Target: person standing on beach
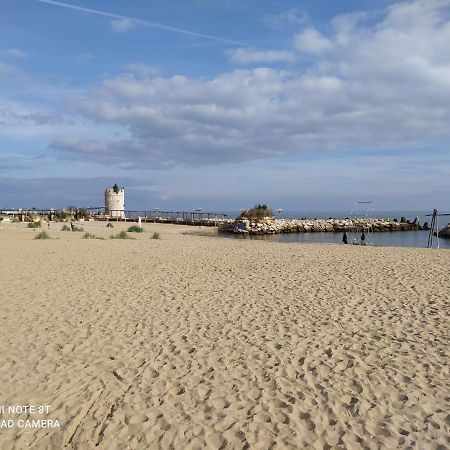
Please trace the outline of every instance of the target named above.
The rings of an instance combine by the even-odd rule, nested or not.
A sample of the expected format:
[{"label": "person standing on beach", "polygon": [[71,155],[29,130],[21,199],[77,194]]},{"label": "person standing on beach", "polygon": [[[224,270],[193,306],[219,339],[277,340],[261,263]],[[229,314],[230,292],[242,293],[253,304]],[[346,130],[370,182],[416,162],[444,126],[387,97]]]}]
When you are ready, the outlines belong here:
[{"label": "person standing on beach", "polygon": [[348,244],[348,240],[346,231],[345,230],[343,236],[342,241],[344,244]]},{"label": "person standing on beach", "polygon": [[365,245],[366,244],[365,241],[365,233],[363,229],[361,237],[361,245]]}]

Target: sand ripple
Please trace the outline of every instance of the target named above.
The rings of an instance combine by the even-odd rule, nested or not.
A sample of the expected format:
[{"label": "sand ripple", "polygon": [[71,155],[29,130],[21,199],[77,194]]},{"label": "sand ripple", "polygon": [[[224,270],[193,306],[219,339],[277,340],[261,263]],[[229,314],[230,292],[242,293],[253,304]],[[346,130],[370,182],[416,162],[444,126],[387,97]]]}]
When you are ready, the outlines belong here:
[{"label": "sand ripple", "polygon": [[[151,226],[134,241],[88,241],[60,232],[58,240],[34,241],[31,233],[0,232],[1,331],[2,352],[0,370],[3,404],[51,404],[50,418],[60,420],[61,429],[0,429],[0,448],[151,449],[246,449],[335,448],[358,449],[399,448],[437,449],[449,448],[449,283],[450,252],[415,249],[386,249],[223,240],[181,234],[182,226]],[[154,230],[161,232],[162,240],[148,239]]]}]

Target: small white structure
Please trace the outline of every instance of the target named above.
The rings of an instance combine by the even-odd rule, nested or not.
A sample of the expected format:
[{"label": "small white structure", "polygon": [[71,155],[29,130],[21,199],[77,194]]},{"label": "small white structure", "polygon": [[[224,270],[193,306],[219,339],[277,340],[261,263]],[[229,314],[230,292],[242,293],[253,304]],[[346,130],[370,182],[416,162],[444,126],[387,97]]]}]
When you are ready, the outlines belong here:
[{"label": "small white structure", "polygon": [[114,186],[105,190],[105,214],[113,218],[125,218],[125,214],[124,210],[125,206],[125,195],[124,188],[119,188],[116,183]]}]

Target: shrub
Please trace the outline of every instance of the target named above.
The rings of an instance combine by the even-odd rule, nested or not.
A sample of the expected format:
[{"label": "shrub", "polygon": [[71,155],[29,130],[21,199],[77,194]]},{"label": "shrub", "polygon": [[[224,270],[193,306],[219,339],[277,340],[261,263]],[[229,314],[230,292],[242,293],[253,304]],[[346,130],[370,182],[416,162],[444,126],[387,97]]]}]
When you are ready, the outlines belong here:
[{"label": "shrub", "polygon": [[61,231],[66,231],[83,232],[85,228],[81,227],[74,226],[73,229],[69,226],[65,224],[61,229]]},{"label": "shrub", "polygon": [[38,222],[30,222],[27,224],[27,228],[28,228],[32,229],[41,228],[42,225],[40,221]]},{"label": "shrub", "polygon": [[102,240],[106,239],[103,237],[99,237],[91,233],[87,232],[82,236],[82,239],[89,239]]},{"label": "shrub", "polygon": [[130,232],[135,232],[140,233],[144,231],[143,228],[140,227],[136,225],[132,225],[134,226],[130,226],[127,231]]},{"label": "shrub", "polygon": [[86,220],[88,220],[92,217],[91,216],[90,212],[83,208],[79,208],[78,210],[77,208],[77,216],[78,218],[82,218]]},{"label": "shrub", "polygon": [[55,217],[61,220],[64,220],[68,218],[68,214],[64,211],[58,211],[55,213]]},{"label": "shrub", "polygon": [[122,231],[116,235],[111,235],[110,238],[113,239],[135,239],[131,237],[127,235],[128,234],[124,231]]},{"label": "shrub", "polygon": [[50,239],[50,237],[47,232],[43,231],[40,232],[40,233],[36,235],[34,239]]},{"label": "shrub", "polygon": [[239,217],[239,219],[246,219],[250,220],[259,221],[267,217],[273,218],[274,214],[272,210],[265,204],[258,204],[253,208],[248,210],[242,211]]},{"label": "shrub", "polygon": [[160,234],[156,232],[152,235],[151,239],[160,239]]}]

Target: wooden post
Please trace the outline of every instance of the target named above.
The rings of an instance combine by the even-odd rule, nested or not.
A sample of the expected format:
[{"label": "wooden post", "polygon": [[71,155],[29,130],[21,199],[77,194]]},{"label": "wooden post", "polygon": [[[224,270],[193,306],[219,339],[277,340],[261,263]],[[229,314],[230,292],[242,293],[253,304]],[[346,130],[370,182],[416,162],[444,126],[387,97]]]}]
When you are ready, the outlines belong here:
[{"label": "wooden post", "polygon": [[[433,209],[431,223],[428,240],[428,244],[427,246],[428,248],[432,248],[433,244],[434,233],[436,229],[436,225],[437,211],[436,209]],[[440,230],[437,230],[437,234],[439,231]]]},{"label": "wooden post", "polygon": [[450,213],[439,214],[437,210],[435,209],[434,209],[432,214],[430,215],[425,216],[428,217],[432,217],[431,225],[430,230],[428,241],[428,248],[432,248],[434,236],[436,235],[437,247],[439,250],[439,227],[438,218],[441,217],[446,216],[450,216]]}]

